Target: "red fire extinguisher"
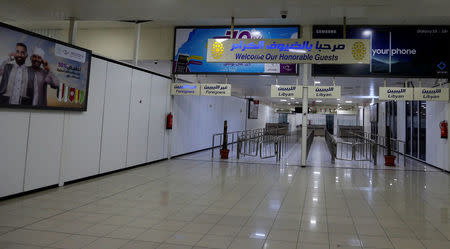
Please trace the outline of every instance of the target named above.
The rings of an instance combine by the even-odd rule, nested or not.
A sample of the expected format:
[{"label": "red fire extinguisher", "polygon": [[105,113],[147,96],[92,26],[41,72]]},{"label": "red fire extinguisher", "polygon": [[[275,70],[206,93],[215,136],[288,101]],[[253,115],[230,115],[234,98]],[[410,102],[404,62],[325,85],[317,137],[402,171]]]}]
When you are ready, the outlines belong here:
[{"label": "red fire extinguisher", "polygon": [[442,138],[448,138],[448,123],[446,121],[442,121],[441,123],[440,121],[441,137]]},{"label": "red fire extinguisher", "polygon": [[172,129],[173,121],[173,116],[170,112],[167,116],[166,125],[166,129]]}]

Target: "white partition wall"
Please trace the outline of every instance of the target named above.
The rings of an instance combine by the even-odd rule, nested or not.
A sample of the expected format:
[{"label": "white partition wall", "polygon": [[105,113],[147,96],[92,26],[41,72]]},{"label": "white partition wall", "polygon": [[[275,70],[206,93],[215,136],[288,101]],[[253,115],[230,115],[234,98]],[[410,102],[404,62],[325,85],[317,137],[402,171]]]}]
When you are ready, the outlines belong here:
[{"label": "white partition wall", "polygon": [[168,79],[157,76],[152,76],[152,81],[150,94],[151,94],[150,100],[148,104],[148,135],[147,161],[153,161],[162,159],[168,156],[166,151],[167,143],[167,137],[165,128],[166,124],[166,116],[169,112],[169,108],[167,105],[168,101],[166,100],[170,99],[169,92],[170,80]]},{"label": "white partition wall", "polygon": [[62,160],[62,181],[69,181],[98,174],[99,172],[101,133],[102,130],[103,110],[105,95],[105,85],[108,62],[94,57],[91,63],[88,103],[88,107],[86,112],[67,112],[65,118]]},{"label": "white partition wall", "polygon": [[29,119],[30,113],[28,112],[9,110],[2,110],[0,113],[0,159],[1,157],[0,166],[0,197],[19,193],[23,191],[24,181],[24,174],[26,159],[27,143],[28,137]]},{"label": "white partition wall", "polygon": [[129,111],[132,73],[132,69],[113,63],[109,63],[107,70],[106,81],[105,100],[103,116],[103,122],[102,139],[100,165],[100,173],[104,173],[122,168],[126,165],[126,157],[128,129]]},{"label": "white partition wall", "polygon": [[141,164],[147,162],[148,137],[149,133],[148,127],[149,123],[149,107],[152,82],[151,81],[151,75],[145,72],[137,70],[133,70],[131,90],[130,109],[128,129],[127,158],[127,166],[131,166]]},{"label": "white partition wall", "polygon": [[59,183],[59,179],[60,159],[62,147],[63,130],[64,122],[64,113],[58,112],[32,111],[30,119],[30,126],[28,138],[28,144],[24,190],[26,191]]}]

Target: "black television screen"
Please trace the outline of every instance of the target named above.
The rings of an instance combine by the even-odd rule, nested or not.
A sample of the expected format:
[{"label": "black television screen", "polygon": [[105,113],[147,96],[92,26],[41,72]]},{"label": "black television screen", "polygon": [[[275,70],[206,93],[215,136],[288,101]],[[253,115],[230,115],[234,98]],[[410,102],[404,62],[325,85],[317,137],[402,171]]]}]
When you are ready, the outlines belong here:
[{"label": "black television screen", "polygon": [[89,79],[91,56],[91,51],[68,44],[5,24],[0,23],[0,101],[0,107],[14,108],[55,109],[82,111],[87,111],[87,103]]}]

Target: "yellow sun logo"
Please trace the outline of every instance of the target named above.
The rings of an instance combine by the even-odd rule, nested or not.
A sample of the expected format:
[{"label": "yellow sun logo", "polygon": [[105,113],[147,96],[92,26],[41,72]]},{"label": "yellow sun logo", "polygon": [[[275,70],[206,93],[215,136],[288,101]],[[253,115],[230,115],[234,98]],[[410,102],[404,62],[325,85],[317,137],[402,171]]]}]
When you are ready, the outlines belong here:
[{"label": "yellow sun logo", "polygon": [[360,61],[364,59],[367,53],[366,48],[363,42],[357,41],[359,42],[355,42],[352,47],[352,54],[354,59]]},{"label": "yellow sun logo", "polygon": [[214,59],[218,59],[222,57],[224,51],[224,47],[222,43],[217,41],[213,43],[211,51]]}]

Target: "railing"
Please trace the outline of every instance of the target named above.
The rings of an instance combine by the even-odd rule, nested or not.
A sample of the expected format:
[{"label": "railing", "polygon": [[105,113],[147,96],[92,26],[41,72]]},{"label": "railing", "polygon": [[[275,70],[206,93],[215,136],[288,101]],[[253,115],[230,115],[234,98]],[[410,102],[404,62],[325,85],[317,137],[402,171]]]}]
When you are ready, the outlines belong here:
[{"label": "railing", "polygon": [[314,139],[315,133],[315,131],[313,130],[311,130],[308,135],[307,140],[307,144],[306,159],[308,158],[309,152]]},{"label": "railing", "polygon": [[337,150],[337,143],[334,137],[325,129],[325,138],[327,146],[331,155],[331,162],[334,163],[336,158]]},{"label": "railing", "polygon": [[[366,132],[362,132],[358,134],[353,134],[353,135],[360,137],[364,139],[371,140],[376,145],[374,150],[378,151],[379,149],[383,150],[387,149],[387,138],[384,136],[373,134]],[[391,151],[398,155],[397,156],[396,159],[398,164],[400,161],[400,155],[402,155],[404,160],[403,161],[404,166],[406,166],[406,142],[398,139],[391,138]],[[399,148],[403,148],[403,152],[399,150],[401,149]]]},{"label": "railing", "polygon": [[[261,147],[265,147],[268,141],[270,141],[267,136],[273,136],[290,135],[285,128],[259,128],[257,129],[247,130],[228,132],[227,137],[230,152],[236,151],[242,151],[241,155],[242,154],[250,156],[256,156]],[[215,154],[214,148],[223,145],[224,134],[222,133],[212,134],[212,146],[211,158],[214,158]],[[260,141],[263,137],[267,137],[261,141],[265,141],[264,145],[260,145]],[[240,141],[241,143],[240,148],[237,148]]]},{"label": "railing", "polygon": [[243,156],[247,156],[256,157],[259,155],[260,159],[274,158],[278,161],[280,161],[282,156],[287,152],[288,148],[288,144],[292,142],[292,134],[298,134],[296,133],[289,133],[281,135],[273,135],[278,133],[280,133],[271,129],[266,129],[259,133],[252,133],[248,134],[244,133],[240,136],[238,136],[237,143],[237,147],[236,156],[238,160]]}]

